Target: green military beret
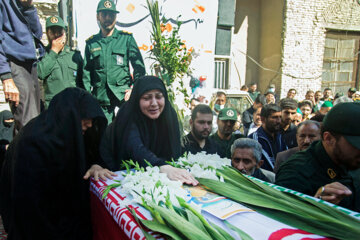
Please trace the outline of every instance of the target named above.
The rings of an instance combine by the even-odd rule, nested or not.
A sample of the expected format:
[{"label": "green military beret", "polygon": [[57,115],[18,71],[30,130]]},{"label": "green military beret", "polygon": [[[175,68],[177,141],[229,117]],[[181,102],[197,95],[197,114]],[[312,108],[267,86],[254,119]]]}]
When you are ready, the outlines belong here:
[{"label": "green military beret", "polygon": [[359,123],[360,115],[360,103],[350,102],[340,103],[334,106],[326,115],[323,121],[324,129],[329,130],[342,135],[352,145],[358,149],[360,149],[360,127]]},{"label": "green military beret", "polygon": [[231,108],[225,108],[221,110],[220,110],[218,115],[218,119],[221,120],[232,120],[237,121],[237,113],[235,109]]},{"label": "green military beret", "polygon": [[348,91],[350,92],[354,92],[354,93],[358,90],[354,87],[351,87],[351,89],[350,87]]},{"label": "green military beret", "polygon": [[332,102],[328,101],[326,101],[320,106],[323,107],[333,107],[333,106]]},{"label": "green military beret", "polygon": [[97,12],[104,11],[110,11],[118,13],[120,12],[116,10],[116,6],[114,2],[111,0],[101,0],[98,4],[97,8]]},{"label": "green military beret", "polygon": [[58,16],[51,16],[46,19],[46,29],[53,26],[58,26],[64,28],[65,28],[65,24],[63,20],[63,19]]}]

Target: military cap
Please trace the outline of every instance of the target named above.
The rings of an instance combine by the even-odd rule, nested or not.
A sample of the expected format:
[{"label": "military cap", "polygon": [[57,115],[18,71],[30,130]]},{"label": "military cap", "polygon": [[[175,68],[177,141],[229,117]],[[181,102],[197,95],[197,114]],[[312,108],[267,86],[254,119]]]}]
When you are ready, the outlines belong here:
[{"label": "military cap", "polygon": [[231,108],[225,108],[221,110],[220,110],[218,115],[218,119],[221,120],[232,120],[237,121],[237,113],[235,109]]},{"label": "military cap", "polygon": [[354,93],[358,90],[354,87],[350,87],[352,88],[349,88],[348,92],[354,92]]},{"label": "military cap", "polygon": [[333,107],[333,103],[330,101],[326,101],[320,106],[323,107]]},{"label": "military cap", "polygon": [[97,8],[97,12],[104,11],[110,11],[118,13],[120,12],[116,10],[116,6],[114,2],[111,0],[101,0],[98,4]]},{"label": "military cap", "polygon": [[271,95],[275,96],[275,93],[272,91],[269,90],[263,95],[267,96],[269,94],[273,94]]},{"label": "military cap", "polygon": [[63,20],[63,19],[58,16],[51,16],[46,19],[46,29],[53,26],[58,26],[64,28],[65,28],[65,24]]},{"label": "military cap", "polygon": [[344,103],[340,103],[333,107],[326,115],[323,121],[324,128],[335,133],[342,134],[349,143],[358,149],[360,149],[360,127],[359,123],[360,115],[360,104],[353,102],[348,102]]}]

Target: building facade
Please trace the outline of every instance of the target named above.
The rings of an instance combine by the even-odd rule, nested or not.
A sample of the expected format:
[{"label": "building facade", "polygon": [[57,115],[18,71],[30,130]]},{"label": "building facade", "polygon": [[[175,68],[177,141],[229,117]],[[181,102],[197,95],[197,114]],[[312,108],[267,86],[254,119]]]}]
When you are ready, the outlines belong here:
[{"label": "building facade", "polygon": [[293,88],[298,90],[297,98],[302,101],[307,90],[322,90],[326,87],[332,88],[334,92],[346,92],[349,87],[359,87],[359,63],[358,58],[360,34],[360,0],[241,0],[237,0],[235,10],[235,22],[232,35],[231,60],[229,88],[236,87],[253,82],[257,82],[260,89],[263,93],[270,84],[275,84],[278,94],[285,98],[288,89]]}]

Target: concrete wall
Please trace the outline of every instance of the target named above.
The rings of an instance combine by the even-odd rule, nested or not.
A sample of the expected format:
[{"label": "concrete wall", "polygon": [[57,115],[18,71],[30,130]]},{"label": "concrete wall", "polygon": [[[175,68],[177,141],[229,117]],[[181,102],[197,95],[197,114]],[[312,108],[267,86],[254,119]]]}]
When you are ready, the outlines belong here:
[{"label": "concrete wall", "polygon": [[261,0],[242,0],[236,2],[236,10],[235,23],[232,41],[232,52],[233,60],[232,58],[231,84],[232,90],[235,85],[239,89],[242,85],[251,83],[252,82],[258,82],[259,74],[257,65],[246,56],[247,55],[252,57],[257,61],[259,61],[260,24],[260,4]]},{"label": "concrete wall", "polygon": [[260,51],[260,60],[259,62],[263,68],[258,67],[259,75],[259,82],[258,87],[262,93],[268,88],[269,84],[275,84],[276,86],[277,92],[279,92],[281,85],[281,76],[279,73],[280,71],[282,51],[282,42],[283,22],[284,0],[261,0],[260,17],[261,15],[260,24],[261,24],[260,43],[259,47]]},{"label": "concrete wall", "polygon": [[275,83],[280,89],[281,81],[281,76],[275,72],[280,72],[281,58],[281,49],[282,43],[281,39],[283,27],[283,0],[243,0],[237,1],[236,8],[235,24],[232,42],[232,53],[233,61],[231,74],[232,78],[231,87],[237,82],[238,87],[245,84],[248,85],[252,82],[258,83],[258,87],[263,93],[270,83]]},{"label": "concrete wall", "polygon": [[317,90],[321,90],[321,78],[326,31],[329,29],[348,31],[360,31],[360,6],[357,0],[286,0],[284,31],[282,67],[281,87],[282,89],[281,96],[285,98],[288,89],[295,88],[298,90],[297,99],[302,100],[305,94],[308,89]]}]

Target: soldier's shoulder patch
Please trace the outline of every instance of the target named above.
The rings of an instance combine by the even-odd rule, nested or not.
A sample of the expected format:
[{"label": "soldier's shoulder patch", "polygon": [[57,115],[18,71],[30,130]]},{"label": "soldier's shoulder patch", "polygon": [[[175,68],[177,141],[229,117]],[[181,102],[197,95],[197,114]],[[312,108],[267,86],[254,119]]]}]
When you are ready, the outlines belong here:
[{"label": "soldier's shoulder patch", "polygon": [[94,38],[94,35],[90,36],[87,40],[86,38],[86,42]]},{"label": "soldier's shoulder patch", "polygon": [[124,30],[119,31],[124,34],[131,35],[132,35],[132,33]]}]

